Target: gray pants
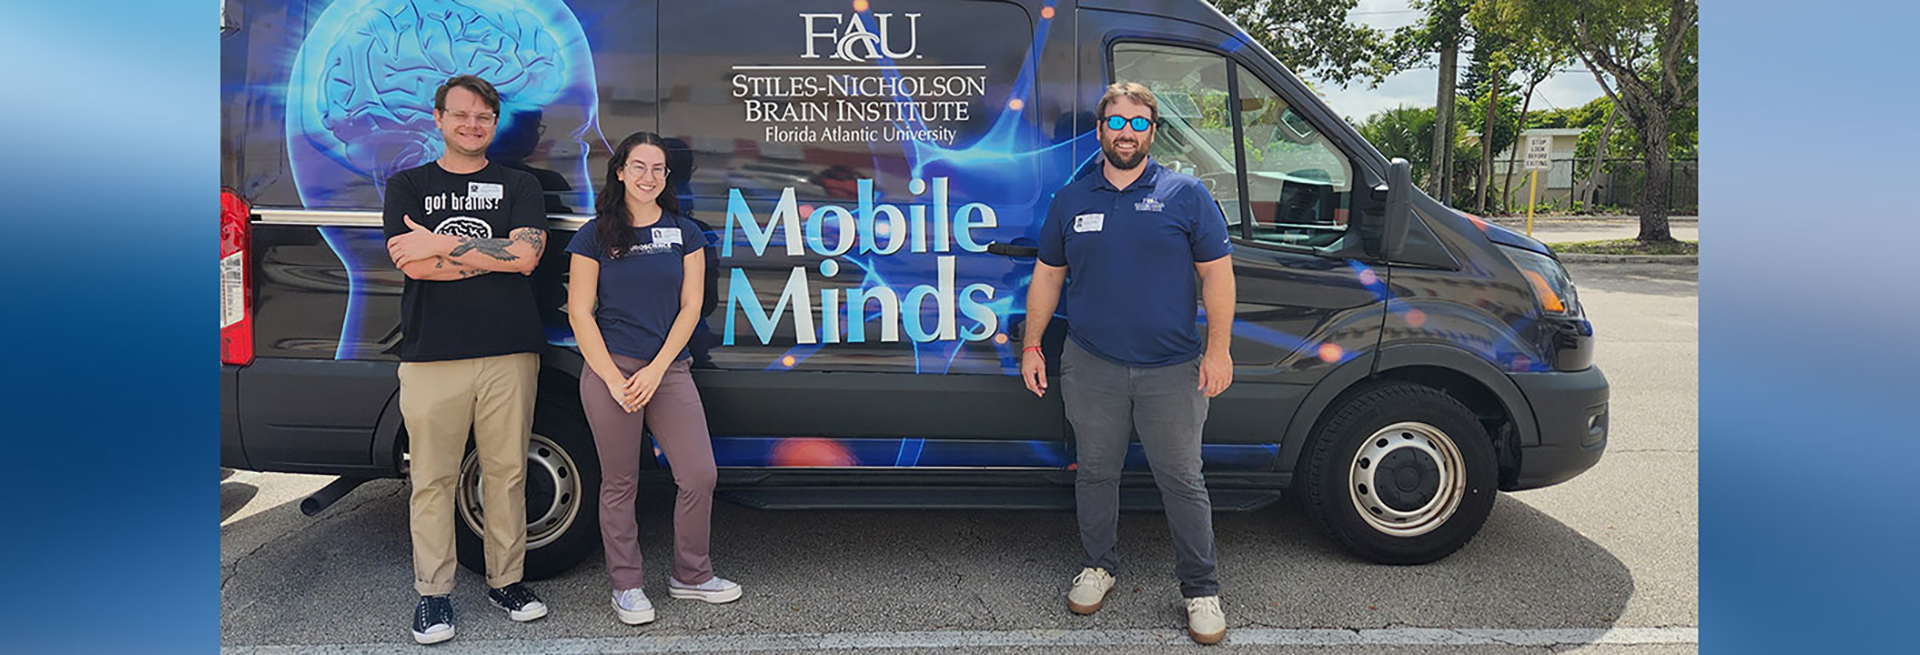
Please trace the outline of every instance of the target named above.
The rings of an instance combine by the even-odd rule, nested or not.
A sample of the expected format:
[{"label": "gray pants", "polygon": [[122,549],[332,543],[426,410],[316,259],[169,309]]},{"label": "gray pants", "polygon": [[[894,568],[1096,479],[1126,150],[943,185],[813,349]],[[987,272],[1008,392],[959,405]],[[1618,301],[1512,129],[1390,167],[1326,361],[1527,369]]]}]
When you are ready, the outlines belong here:
[{"label": "gray pants", "polygon": [[1184,598],[1218,595],[1210,500],[1202,473],[1201,436],[1209,401],[1198,388],[1199,360],[1157,368],[1129,368],[1092,355],[1069,338],[1063,352],[1061,390],[1067,416],[1075,432],[1078,464],[1076,479],[1077,514],[1085,556],[1081,566],[1102,568],[1118,576],[1117,532],[1120,476],[1131,435],[1138,434],[1161,495],[1175,548],[1177,574]]}]

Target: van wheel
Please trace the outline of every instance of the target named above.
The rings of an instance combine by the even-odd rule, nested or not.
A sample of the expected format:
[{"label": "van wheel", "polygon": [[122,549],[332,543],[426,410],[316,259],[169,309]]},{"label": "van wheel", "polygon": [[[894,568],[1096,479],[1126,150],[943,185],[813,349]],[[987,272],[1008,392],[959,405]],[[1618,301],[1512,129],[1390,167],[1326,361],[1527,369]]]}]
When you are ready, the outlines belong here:
[{"label": "van wheel", "polygon": [[1327,421],[1308,450],[1303,502],[1308,513],[1325,533],[1364,558],[1383,564],[1422,564],[1442,559],[1464,546],[1478,531],[1492,510],[1497,488],[1497,465],[1490,439],[1474,414],[1456,400],[1433,388],[1405,382],[1389,382],[1366,388],[1352,395]]},{"label": "van wheel", "polygon": [[[600,547],[597,512],[601,471],[591,433],[578,407],[570,408],[544,398],[537,403],[528,449],[525,479],[527,540],[523,573],[526,580],[536,580],[556,576],[573,568]],[[481,473],[477,454],[470,445],[461,466],[455,493],[457,554],[461,566],[484,576],[486,572],[482,531],[485,516],[482,504]]]}]

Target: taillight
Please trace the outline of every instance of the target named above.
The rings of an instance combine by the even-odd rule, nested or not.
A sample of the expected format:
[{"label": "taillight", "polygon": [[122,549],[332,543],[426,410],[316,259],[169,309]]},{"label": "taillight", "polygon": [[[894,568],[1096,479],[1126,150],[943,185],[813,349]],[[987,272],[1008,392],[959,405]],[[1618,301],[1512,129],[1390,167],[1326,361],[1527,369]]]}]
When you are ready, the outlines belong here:
[{"label": "taillight", "polygon": [[222,311],[221,334],[221,360],[223,364],[248,365],[254,358],[252,335],[251,278],[247,261],[250,237],[250,207],[234,190],[223,187],[221,194],[221,307]]}]

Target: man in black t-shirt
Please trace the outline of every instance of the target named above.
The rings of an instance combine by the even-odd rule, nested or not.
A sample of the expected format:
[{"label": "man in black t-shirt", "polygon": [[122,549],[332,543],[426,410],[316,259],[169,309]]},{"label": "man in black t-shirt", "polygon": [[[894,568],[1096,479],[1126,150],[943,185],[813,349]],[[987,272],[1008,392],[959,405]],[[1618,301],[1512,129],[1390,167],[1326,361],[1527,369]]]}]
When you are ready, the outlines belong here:
[{"label": "man in black t-shirt", "polygon": [[434,643],[453,638],[451,594],[456,563],[454,498],[465,444],[471,429],[480,465],[488,598],[517,622],[545,617],[549,609],[521,582],[526,542],[524,483],[539,356],[545,342],[529,278],[544,251],[546,219],[540,185],[530,174],[489,162],[484,155],[500,115],[500,96],[487,81],[464,74],[447,80],[435,93],[435,119],[447,146],[438,161],[396,173],[386,184],[384,222],[390,256],[404,275],[399,403],[408,436],[411,459],[411,531],[418,602],[413,619],[413,635],[419,643]]}]

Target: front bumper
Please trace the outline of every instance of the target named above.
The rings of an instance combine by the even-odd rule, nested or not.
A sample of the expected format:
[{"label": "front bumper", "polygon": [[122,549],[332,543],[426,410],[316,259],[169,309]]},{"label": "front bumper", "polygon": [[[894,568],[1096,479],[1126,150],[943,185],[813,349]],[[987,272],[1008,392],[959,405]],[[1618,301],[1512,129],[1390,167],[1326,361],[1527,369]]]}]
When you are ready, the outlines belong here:
[{"label": "front bumper", "polygon": [[1503,485],[1504,490],[1513,491],[1550,486],[1573,478],[1596,464],[1606,448],[1609,419],[1609,384],[1597,365],[1576,372],[1514,373],[1509,376],[1526,398],[1532,409],[1539,431],[1536,445],[1522,445],[1519,449],[1519,464],[1517,473],[1509,484]]}]

